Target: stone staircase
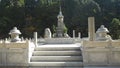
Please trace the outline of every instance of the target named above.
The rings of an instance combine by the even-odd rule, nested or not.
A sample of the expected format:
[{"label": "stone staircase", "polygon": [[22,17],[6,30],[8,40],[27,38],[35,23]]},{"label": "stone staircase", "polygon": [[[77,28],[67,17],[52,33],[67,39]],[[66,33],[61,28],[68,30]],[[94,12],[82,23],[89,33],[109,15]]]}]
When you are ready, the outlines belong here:
[{"label": "stone staircase", "polygon": [[30,64],[29,67],[30,68],[82,68],[83,66],[83,62],[81,53],[80,46],[68,46],[70,44],[67,44],[67,46],[62,46],[63,45],[55,46],[54,45],[52,46],[47,45],[49,46],[39,46],[35,48],[33,53],[29,64]]}]

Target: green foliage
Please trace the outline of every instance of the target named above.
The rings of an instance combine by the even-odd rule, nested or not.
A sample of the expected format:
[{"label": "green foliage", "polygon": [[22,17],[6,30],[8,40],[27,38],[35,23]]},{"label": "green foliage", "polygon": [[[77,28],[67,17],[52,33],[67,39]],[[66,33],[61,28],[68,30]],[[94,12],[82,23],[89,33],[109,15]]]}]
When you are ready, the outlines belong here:
[{"label": "green foliage", "polygon": [[56,27],[57,26],[53,25],[53,33],[57,32],[56,31]]},{"label": "green foliage", "polygon": [[111,35],[113,39],[120,39],[120,20],[116,18],[113,18],[112,22],[111,23],[110,29]]},{"label": "green foliage", "polygon": [[64,33],[67,33],[68,30],[66,26],[64,24]]}]

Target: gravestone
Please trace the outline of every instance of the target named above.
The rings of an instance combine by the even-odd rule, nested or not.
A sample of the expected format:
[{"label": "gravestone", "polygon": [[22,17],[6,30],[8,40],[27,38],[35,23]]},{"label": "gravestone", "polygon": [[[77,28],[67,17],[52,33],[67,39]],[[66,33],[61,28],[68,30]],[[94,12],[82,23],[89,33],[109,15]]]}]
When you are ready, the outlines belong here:
[{"label": "gravestone", "polygon": [[45,36],[43,37],[47,38],[51,38],[51,32],[49,28],[46,28],[45,31]]}]

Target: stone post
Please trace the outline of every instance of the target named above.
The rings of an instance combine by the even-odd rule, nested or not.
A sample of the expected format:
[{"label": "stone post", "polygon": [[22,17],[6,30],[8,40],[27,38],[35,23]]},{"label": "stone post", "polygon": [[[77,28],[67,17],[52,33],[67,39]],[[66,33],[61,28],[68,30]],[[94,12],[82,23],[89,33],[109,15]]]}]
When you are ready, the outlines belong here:
[{"label": "stone post", "polygon": [[88,36],[90,41],[94,41],[95,39],[95,22],[94,17],[88,17],[88,33],[89,35]]},{"label": "stone post", "polygon": [[36,47],[37,45],[37,32],[34,32],[34,41]]},{"label": "stone post", "polygon": [[81,38],[81,33],[79,31],[78,35],[78,38]]},{"label": "stone post", "polygon": [[73,30],[73,38],[75,38],[75,30]]}]

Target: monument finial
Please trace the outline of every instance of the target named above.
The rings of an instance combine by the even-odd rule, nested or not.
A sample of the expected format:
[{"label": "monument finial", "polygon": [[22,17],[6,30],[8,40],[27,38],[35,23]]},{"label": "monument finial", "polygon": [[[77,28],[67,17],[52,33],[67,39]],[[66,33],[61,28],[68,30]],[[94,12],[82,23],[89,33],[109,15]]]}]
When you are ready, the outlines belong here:
[{"label": "monument finial", "polygon": [[63,18],[64,16],[63,17],[61,6],[59,8],[59,13],[57,17],[58,18]]},{"label": "monument finial", "polygon": [[63,16],[62,13],[61,7],[60,5],[59,11],[59,15],[62,16]]},{"label": "monument finial", "polygon": [[61,8],[61,4],[59,8],[60,10],[60,12],[62,12]]}]

